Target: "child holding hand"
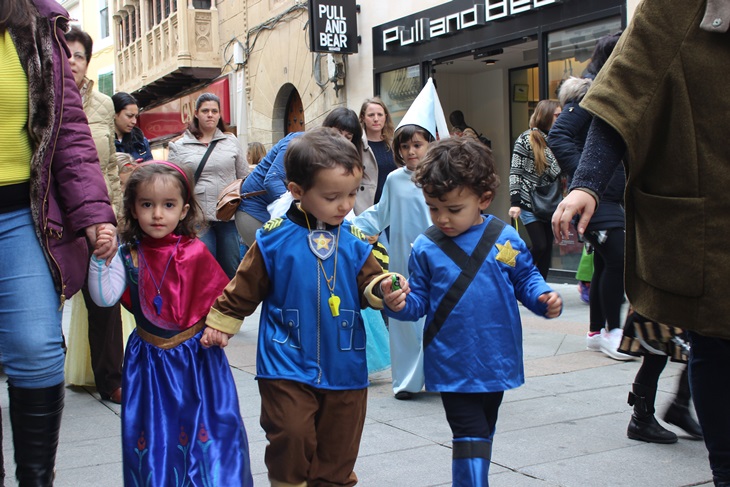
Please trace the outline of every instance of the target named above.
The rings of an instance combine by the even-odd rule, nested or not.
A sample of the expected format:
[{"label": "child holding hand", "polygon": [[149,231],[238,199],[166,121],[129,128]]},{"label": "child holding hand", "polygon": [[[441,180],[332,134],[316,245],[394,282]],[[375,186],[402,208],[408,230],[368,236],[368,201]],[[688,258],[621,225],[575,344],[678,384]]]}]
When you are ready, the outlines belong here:
[{"label": "child holding hand", "polygon": [[[202,242],[194,236],[202,221],[202,212],[195,199],[191,175],[178,166],[166,161],[152,161],[139,164],[130,175],[124,194],[123,225],[120,234],[122,245],[109,264],[92,256],[89,268],[89,293],[98,306],[108,306],[120,300],[134,313],[137,327],[129,338],[124,360],[122,383],[122,446],[124,485],[179,485],[249,487],[253,485],[249,462],[248,443],[239,408],[237,392],[226,356],[222,349],[241,324],[219,329],[204,326],[210,306],[229,281],[226,275]],[[97,228],[97,248],[113,243],[113,235],[108,227]]]},{"label": "child holding hand", "polygon": [[493,199],[499,180],[495,172],[491,150],[472,138],[452,138],[433,143],[415,174],[416,183],[422,188],[434,225],[415,240],[409,263],[410,283],[400,277],[398,289],[389,282],[381,282],[387,314],[399,320],[416,320],[426,315],[424,334],[424,369],[427,390],[439,391],[453,437],[453,486],[487,486],[492,444],[498,411],[505,390],[516,388],[524,382],[521,323],[517,299],[535,313],[552,319],[560,315],[563,300],[545,282],[534,265],[529,250],[513,228],[491,215],[481,215]]},{"label": "child holding hand", "polygon": [[366,413],[368,377],[366,358],[366,335],[360,311],[370,288],[386,276],[371,252],[372,248],[361,231],[344,218],[353,208],[363,173],[362,163],[356,147],[334,129],[322,127],[304,133],[290,142],[284,160],[288,188],[294,200],[284,217],[272,219],[259,229],[234,278],[213,305],[207,319],[207,325],[223,330],[238,324],[263,302],[259,324],[256,375],[261,399],[261,425],[269,442],[264,455],[269,479],[274,486],[355,485],[357,478],[354,471]]}]

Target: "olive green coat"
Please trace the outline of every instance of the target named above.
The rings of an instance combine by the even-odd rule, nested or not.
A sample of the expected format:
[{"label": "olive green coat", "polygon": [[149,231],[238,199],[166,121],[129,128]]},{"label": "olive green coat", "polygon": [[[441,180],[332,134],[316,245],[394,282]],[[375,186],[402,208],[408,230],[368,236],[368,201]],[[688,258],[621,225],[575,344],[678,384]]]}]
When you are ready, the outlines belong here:
[{"label": "olive green coat", "polygon": [[[628,152],[626,202],[626,293],[638,312],[655,320],[711,336],[730,339],[730,184],[730,35],[726,32],[730,17],[720,12],[728,6],[726,0],[643,0],[609,60],[595,81],[582,106],[614,127],[627,143]],[[708,19],[703,23],[714,33],[700,28],[707,7]]]}]

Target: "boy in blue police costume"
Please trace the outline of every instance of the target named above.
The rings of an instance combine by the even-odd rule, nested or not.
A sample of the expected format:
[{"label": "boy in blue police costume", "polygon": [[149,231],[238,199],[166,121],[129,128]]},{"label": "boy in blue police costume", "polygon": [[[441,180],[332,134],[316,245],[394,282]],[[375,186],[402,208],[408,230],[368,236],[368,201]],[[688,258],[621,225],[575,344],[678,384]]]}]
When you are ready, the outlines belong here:
[{"label": "boy in blue police costume", "polygon": [[257,362],[257,378],[262,402],[261,423],[269,442],[265,455],[270,481],[273,486],[338,485],[351,486],[357,482],[354,468],[366,413],[368,374],[366,360],[366,336],[360,309],[368,304],[365,298],[367,286],[387,276],[371,253],[372,249],[359,229],[343,219],[353,207],[363,171],[359,154],[348,140],[332,129],[320,128],[305,133],[290,143],[285,158],[288,187],[295,200],[284,218],[271,219],[256,233],[256,240],[244,258],[234,278],[213,305],[207,320],[208,324],[239,323],[263,302],[259,327]]},{"label": "boy in blue police costume", "polygon": [[545,282],[534,265],[530,253],[514,228],[491,215],[481,215],[493,199],[499,180],[495,172],[491,150],[472,138],[450,138],[432,144],[423,162],[416,171],[414,178],[423,191],[434,225],[415,240],[409,262],[410,280],[399,280],[400,290],[387,281],[380,283],[386,305],[386,314],[402,320],[415,320],[426,314],[424,334],[424,370],[427,390],[440,392],[447,418],[453,434],[453,486],[487,486],[492,443],[499,408],[505,391],[520,386],[524,381],[521,323],[517,299],[536,314],[552,319],[562,312],[562,299]]}]

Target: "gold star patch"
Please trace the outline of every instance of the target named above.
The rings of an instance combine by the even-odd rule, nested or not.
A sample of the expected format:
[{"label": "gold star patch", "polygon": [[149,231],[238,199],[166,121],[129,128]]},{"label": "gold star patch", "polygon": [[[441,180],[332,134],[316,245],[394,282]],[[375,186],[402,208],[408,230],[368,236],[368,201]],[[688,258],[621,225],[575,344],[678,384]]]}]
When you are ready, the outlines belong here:
[{"label": "gold star patch", "polygon": [[313,239],[313,242],[317,244],[317,250],[322,249],[329,249],[329,243],[333,240],[324,236],[326,235],[321,234],[315,239]]},{"label": "gold star patch", "polygon": [[521,252],[514,249],[511,243],[508,239],[504,245],[496,244],[496,246],[499,250],[496,260],[501,262],[512,267],[516,267],[516,256]]}]

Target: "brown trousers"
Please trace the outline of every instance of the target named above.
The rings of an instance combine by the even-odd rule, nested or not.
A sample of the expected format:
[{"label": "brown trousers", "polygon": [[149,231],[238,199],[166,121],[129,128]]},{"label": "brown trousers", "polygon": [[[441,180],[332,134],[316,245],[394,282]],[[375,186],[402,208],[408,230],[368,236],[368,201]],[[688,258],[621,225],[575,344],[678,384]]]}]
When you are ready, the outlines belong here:
[{"label": "brown trousers", "polygon": [[272,484],[306,485],[310,487],[339,486],[354,486],[357,482],[357,477],[353,470],[358,454],[367,407],[367,389],[349,390],[327,390],[292,381],[259,379],[258,383],[262,404],[260,423],[269,442],[265,454],[265,461]]},{"label": "brown trousers", "polygon": [[90,297],[86,284],[82,289],[83,296],[88,312],[88,335],[91,357],[91,363],[97,390],[103,398],[108,398],[117,388],[121,387],[123,354],[123,333],[120,304],[118,301],[113,307],[101,307],[96,305]]}]

